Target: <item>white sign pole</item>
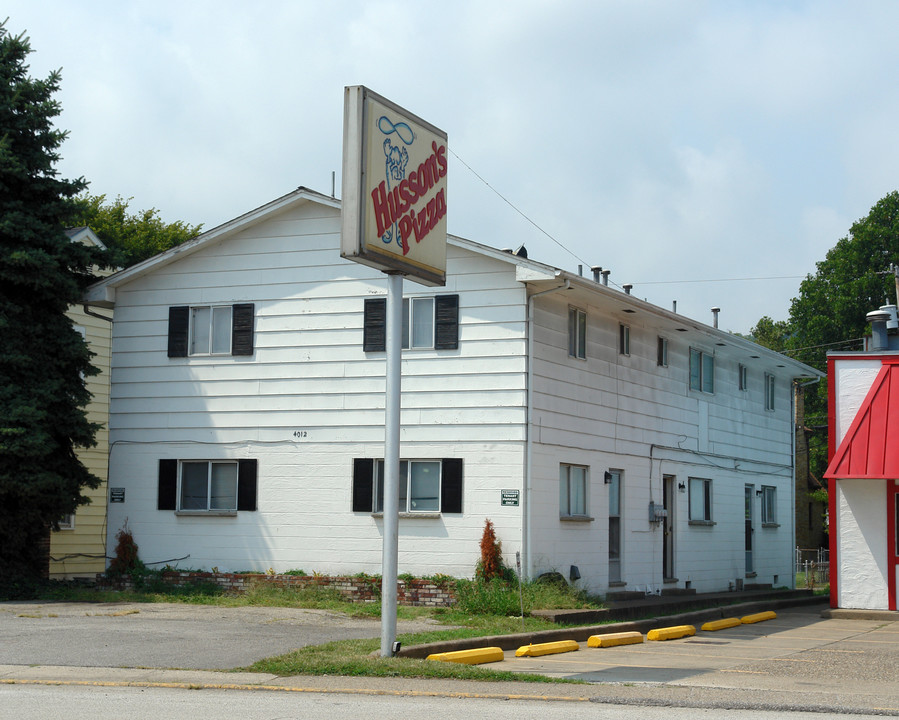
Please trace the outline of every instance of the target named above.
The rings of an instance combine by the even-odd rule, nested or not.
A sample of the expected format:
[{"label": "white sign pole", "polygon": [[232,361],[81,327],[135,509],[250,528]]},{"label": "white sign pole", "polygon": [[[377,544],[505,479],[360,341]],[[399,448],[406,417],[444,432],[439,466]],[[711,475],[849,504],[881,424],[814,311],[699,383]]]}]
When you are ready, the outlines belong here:
[{"label": "white sign pole", "polygon": [[388,288],[386,314],[386,373],[384,491],[383,515],[382,586],[381,624],[381,657],[393,657],[396,637],[397,613],[398,548],[400,435],[402,324],[403,276],[399,274],[387,274]]}]

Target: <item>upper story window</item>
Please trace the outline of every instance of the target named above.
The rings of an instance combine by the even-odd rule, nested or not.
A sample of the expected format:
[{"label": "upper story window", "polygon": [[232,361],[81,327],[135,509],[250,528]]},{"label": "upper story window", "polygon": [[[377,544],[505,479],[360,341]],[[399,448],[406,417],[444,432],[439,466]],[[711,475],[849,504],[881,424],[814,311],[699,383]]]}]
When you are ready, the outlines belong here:
[{"label": "upper story window", "polygon": [[254,351],[254,304],[249,303],[242,304],[205,306],[177,306],[169,308],[168,335],[168,357],[176,357],[215,355],[251,356]]},{"label": "upper story window", "polygon": [[775,408],[775,376],[766,373],[765,378],[765,409],[773,411]]},{"label": "upper story window", "polygon": [[695,348],[690,348],[690,389],[708,393],[714,393],[714,356]]},{"label": "upper story window", "polygon": [[668,367],[668,339],[663,337],[659,336],[657,340],[657,365],[663,367]]},{"label": "upper story window", "polygon": [[740,364],[738,367],[738,382],[739,390],[744,391],[748,391],[748,369],[746,365]]},{"label": "upper story window", "polygon": [[568,316],[568,332],[569,346],[568,350],[569,356],[584,359],[586,358],[586,311],[577,308],[569,307]]},{"label": "upper story window", "polygon": [[619,353],[623,355],[630,355],[630,327],[621,323],[619,326]]},{"label": "upper story window", "polygon": [[[399,471],[399,512],[409,514],[421,513],[432,514],[462,513],[462,473],[463,461],[459,458],[441,459],[401,460]],[[354,512],[382,513],[384,508],[384,463],[383,459],[357,458],[353,461],[352,508]]]},{"label": "upper story window", "polygon": [[[439,295],[430,297],[403,298],[403,308],[402,347],[418,349],[457,349],[459,332],[458,311],[459,295]],[[363,334],[363,351],[368,352],[377,352],[386,350],[386,298],[365,298],[364,307]]]}]

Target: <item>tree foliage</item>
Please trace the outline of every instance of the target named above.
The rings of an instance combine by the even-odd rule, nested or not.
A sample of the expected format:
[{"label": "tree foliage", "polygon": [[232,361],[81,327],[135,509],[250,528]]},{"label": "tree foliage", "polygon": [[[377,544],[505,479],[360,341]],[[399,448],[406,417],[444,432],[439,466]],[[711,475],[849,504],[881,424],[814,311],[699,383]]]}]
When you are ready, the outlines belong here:
[{"label": "tree foliage", "polygon": [[[868,333],[866,314],[884,304],[896,304],[896,286],[890,264],[899,266],[899,192],[893,191],[875,204],[867,216],[852,224],[848,235],[840,239],[816,265],[816,272],[807,276],[800,286],[798,296],[792,300],[788,321],[776,321],[763,317],[752,331],[753,338],[761,344],[789,355],[823,372],[826,368],[828,351],[861,349],[862,338]],[[827,384],[823,381],[806,394],[806,424],[816,430],[810,437],[810,465],[812,474],[820,480],[826,468],[827,436]]]},{"label": "tree foliage", "polygon": [[133,213],[128,212],[132,198],[124,199],[119,196],[113,201],[108,201],[105,195],[84,194],[76,198],[69,224],[75,226],[89,226],[106,246],[112,250],[118,264],[125,267],[135,264],[195,237],[202,231],[202,225],[190,225],[181,221],[166,223],[160,218],[159,211],[154,208]]},{"label": "tree foliage", "polygon": [[84,407],[90,398],[83,379],[95,373],[87,346],[65,313],[92,279],[92,266],[105,265],[105,256],[95,248],[71,242],[65,232],[65,220],[70,214],[70,200],[86,187],[83,179],[69,180],[59,178],[55,167],[66,132],[55,129],[52,121],[61,111],[55,97],[61,77],[57,70],[43,80],[30,78],[26,59],[31,50],[27,37],[11,35],[3,22],[0,26],[0,330],[4,342],[0,346],[0,577],[41,575],[47,568],[40,566],[39,541],[46,536],[47,529],[86,500],[81,493],[83,487],[96,487],[99,482],[77,458],[74,448],[92,446],[96,427],[87,420]]}]

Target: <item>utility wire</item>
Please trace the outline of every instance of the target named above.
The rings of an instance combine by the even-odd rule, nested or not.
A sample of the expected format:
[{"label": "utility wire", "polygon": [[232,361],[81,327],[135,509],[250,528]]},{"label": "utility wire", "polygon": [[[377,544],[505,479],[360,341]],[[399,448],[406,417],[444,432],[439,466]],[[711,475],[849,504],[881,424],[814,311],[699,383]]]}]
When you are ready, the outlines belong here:
[{"label": "utility wire", "polygon": [[[588,268],[593,265],[577,255],[539,225],[493,186],[450,148],[450,153],[488,188],[524,219],[559,247]],[[783,276],[740,278],[731,278],[696,280],[680,280],[633,282],[634,286],[669,284],[680,284],[726,282],[763,281],[790,279],[805,279],[805,275],[798,276]],[[622,289],[620,285],[609,279],[610,283]]]}]

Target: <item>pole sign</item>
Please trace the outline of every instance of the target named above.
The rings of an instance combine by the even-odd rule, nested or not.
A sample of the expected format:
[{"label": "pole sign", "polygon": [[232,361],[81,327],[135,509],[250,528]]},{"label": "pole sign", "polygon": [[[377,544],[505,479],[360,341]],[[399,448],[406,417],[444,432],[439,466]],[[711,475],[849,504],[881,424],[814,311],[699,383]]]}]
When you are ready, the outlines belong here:
[{"label": "pole sign", "polygon": [[392,273],[398,273],[424,285],[445,286],[446,263],[447,189],[447,134],[363,86],[345,87],[341,256]]}]

